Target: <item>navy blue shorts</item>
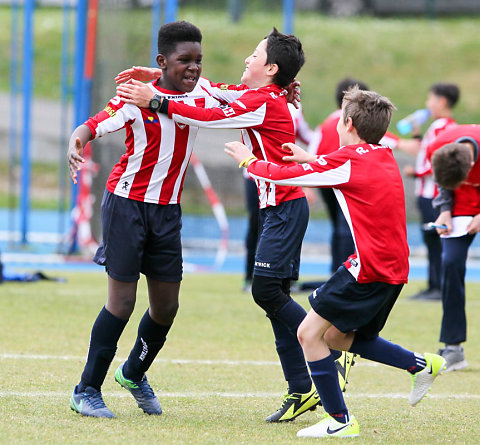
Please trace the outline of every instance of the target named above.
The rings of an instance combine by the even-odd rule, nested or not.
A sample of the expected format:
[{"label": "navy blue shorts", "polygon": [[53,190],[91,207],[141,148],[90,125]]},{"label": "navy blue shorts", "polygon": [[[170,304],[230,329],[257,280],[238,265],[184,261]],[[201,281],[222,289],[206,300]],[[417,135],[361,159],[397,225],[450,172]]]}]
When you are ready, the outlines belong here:
[{"label": "navy blue shorts", "polygon": [[254,273],[255,275],[298,280],[301,248],[306,229],[308,224],[309,210],[306,198],[302,198],[284,202],[277,206],[268,207],[260,210],[259,215],[259,223],[260,231],[255,260]]},{"label": "navy blue shorts", "polygon": [[115,280],[126,282],[133,282],[138,280],[141,273],[156,280],[171,282],[180,282],[182,278],[183,266],[181,238],[180,233],[182,225],[181,214],[181,208],[179,204],[167,205],[161,205],[133,200],[115,195],[106,190],[104,194],[101,206],[101,212],[103,239],[94,257],[94,262],[105,266],[108,274]]},{"label": "navy blue shorts", "polygon": [[380,282],[364,283],[358,283],[348,270],[342,264],[324,285],[314,291],[308,298],[314,311],[344,333],[355,331],[367,338],[375,338],[383,328],[390,312],[394,305],[403,287],[403,284],[392,284]]}]

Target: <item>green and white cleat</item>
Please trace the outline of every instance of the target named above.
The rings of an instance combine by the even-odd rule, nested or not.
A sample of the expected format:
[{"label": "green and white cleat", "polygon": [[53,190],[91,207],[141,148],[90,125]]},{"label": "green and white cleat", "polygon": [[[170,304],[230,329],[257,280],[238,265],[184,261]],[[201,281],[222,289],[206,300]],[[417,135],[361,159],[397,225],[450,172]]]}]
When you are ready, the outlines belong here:
[{"label": "green and white cleat", "polygon": [[430,389],[432,384],[436,377],[442,373],[446,368],[446,360],[441,356],[431,353],[425,353],[424,357],[426,361],[426,366],[423,370],[416,373],[411,376],[412,380],[412,386],[408,401],[409,401],[410,405],[414,406],[424,398]]},{"label": "green and white cleat", "polygon": [[310,437],[314,438],[331,437],[347,438],[348,437],[355,437],[359,435],[359,426],[354,416],[351,416],[347,423],[341,423],[337,421],[327,413],[326,413],[323,420],[312,426],[302,429],[297,432],[297,437]]}]

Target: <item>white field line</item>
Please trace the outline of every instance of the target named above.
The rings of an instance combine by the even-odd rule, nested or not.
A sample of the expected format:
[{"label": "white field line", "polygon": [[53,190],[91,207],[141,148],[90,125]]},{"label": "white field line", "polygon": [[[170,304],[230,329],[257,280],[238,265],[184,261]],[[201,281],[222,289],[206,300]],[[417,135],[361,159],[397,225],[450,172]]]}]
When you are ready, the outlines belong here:
[{"label": "white field line", "polygon": [[[244,360],[218,360],[196,359],[177,359],[161,358],[154,361],[158,363],[183,364],[206,365],[218,365],[241,366],[245,365],[258,366],[280,366],[279,361],[266,361]],[[1,353],[0,356],[0,360],[49,360],[72,361],[82,361],[86,359],[86,356],[52,355],[28,354]],[[360,362],[356,361],[355,366],[362,366],[375,367],[379,365],[378,363],[365,361]],[[124,362],[126,358],[115,357],[113,361],[120,362]]]},{"label": "white field line", "polygon": [[[272,392],[263,392],[253,393],[249,392],[245,393],[241,392],[165,392],[156,390],[156,394],[161,398],[188,398],[199,399],[216,397],[223,398],[253,398],[268,399],[281,397],[282,393]],[[0,398],[8,397],[39,398],[37,397],[48,398],[68,398],[72,392],[68,391],[0,391]],[[384,393],[376,394],[358,393],[354,394],[346,392],[345,397],[349,399],[407,399],[409,394],[393,393]],[[442,400],[452,399],[473,400],[480,400],[480,394],[429,394],[427,398]],[[103,394],[106,399],[111,398],[119,398],[132,397],[127,391],[121,392],[108,392]]]}]

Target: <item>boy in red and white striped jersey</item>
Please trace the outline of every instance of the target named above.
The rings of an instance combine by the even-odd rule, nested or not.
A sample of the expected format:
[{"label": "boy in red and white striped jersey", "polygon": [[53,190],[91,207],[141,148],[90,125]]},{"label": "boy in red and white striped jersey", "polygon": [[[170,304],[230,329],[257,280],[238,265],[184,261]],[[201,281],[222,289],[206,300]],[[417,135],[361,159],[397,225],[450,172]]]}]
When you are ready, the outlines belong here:
[{"label": "boy in red and white striped jersey", "polygon": [[[162,347],[177,312],[180,282],[182,278],[181,214],[180,203],[183,182],[198,128],[177,123],[151,109],[144,109],[125,102],[118,95],[110,100],[106,108],[75,129],[70,139],[68,155],[71,178],[75,182],[84,161],[82,157],[83,148],[90,140],[126,128],[126,151],[112,170],[107,182],[102,204],[102,222],[103,240],[94,258],[98,264],[105,265],[108,276],[108,292],[107,301],[97,318],[92,330],[87,361],[80,382],[73,391],[70,404],[72,409],[86,416],[103,417],[115,417],[102,400],[101,387],[116,351],[118,340],[134,308],[138,278],[142,272],[147,280],[150,304],[139,325],[137,339],[128,359],[115,373],[115,379],[134,396],[140,408],[149,414],[159,415],[162,411],[159,403],[145,376],[146,372]],[[203,106],[212,106],[220,103],[213,96],[225,101],[234,100],[243,93],[242,88],[221,89],[200,76],[202,70],[201,31],[193,25],[185,22],[173,22],[161,27],[158,34],[158,49],[157,62],[163,71],[162,76],[147,86],[151,91],[170,100]]]},{"label": "boy in red and white striped jersey", "polygon": [[371,360],[406,370],[411,374],[413,382],[409,399],[410,405],[416,405],[427,393],[434,379],[443,369],[446,360],[435,354],[420,355],[384,339],[379,336],[408,276],[408,254],[403,183],[397,164],[390,148],[378,144],[388,127],[394,107],[388,99],[370,91],[362,91],[355,87],[344,95],[341,116],[337,126],[341,148],[329,154],[319,156],[307,153],[293,143],[285,144],[283,148],[293,153],[284,160],[302,163],[294,165],[282,165],[257,159],[246,146],[238,142],[228,143],[226,152],[243,166],[247,166],[252,177],[282,185],[334,187],[335,194],[350,227],[356,250],[322,287],[318,288],[309,298],[312,308],[298,329],[298,337],[306,356],[313,380],[327,415],[317,424],[299,431],[297,437],[359,436],[358,422],[348,412],[337,378],[337,372],[330,348],[352,352]]}]

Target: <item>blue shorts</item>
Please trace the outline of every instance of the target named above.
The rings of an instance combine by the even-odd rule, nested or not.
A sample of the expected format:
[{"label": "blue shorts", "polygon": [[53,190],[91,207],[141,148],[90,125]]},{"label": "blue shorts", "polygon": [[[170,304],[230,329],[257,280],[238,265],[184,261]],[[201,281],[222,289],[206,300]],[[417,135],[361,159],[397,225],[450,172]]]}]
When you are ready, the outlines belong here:
[{"label": "blue shorts", "polygon": [[106,190],[104,194],[101,206],[101,212],[103,239],[94,257],[94,262],[105,266],[108,274],[115,280],[126,282],[133,282],[138,280],[141,273],[156,280],[171,282],[180,282],[182,278],[183,266],[181,238],[180,233],[182,225],[180,204],[162,205],[133,200],[115,195]]},{"label": "blue shorts", "polygon": [[260,210],[259,215],[259,222],[260,232],[255,259],[254,274],[256,275],[297,280],[299,275],[300,257],[302,243],[308,223],[309,215],[309,210],[306,198],[301,198],[284,202],[277,206],[268,207]]},{"label": "blue shorts", "polygon": [[383,328],[390,312],[394,305],[403,287],[403,284],[391,284],[382,282],[358,283],[348,270],[342,264],[324,285],[314,291],[308,298],[314,311],[344,333],[355,331],[366,338],[375,338]]}]

